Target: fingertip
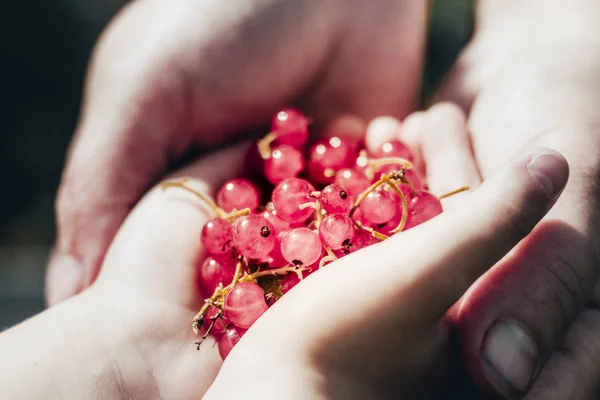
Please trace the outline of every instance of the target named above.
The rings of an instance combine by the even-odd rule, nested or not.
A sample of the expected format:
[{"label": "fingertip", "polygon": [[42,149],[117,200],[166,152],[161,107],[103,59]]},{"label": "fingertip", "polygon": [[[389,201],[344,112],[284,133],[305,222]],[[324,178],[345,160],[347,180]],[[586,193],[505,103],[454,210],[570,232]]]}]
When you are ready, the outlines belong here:
[{"label": "fingertip", "polygon": [[461,107],[454,103],[448,101],[445,101],[434,104],[428,111],[432,119],[440,119],[446,122],[461,124],[466,124],[466,117],[465,113]]},{"label": "fingertip", "polygon": [[369,152],[375,152],[384,143],[397,137],[401,127],[401,123],[397,118],[390,116],[380,116],[370,121],[366,129],[365,144]]},{"label": "fingertip", "polygon": [[527,169],[529,173],[550,200],[556,200],[560,195],[566,186],[569,176],[569,166],[565,157],[555,150],[548,148],[538,148],[530,155],[527,165]]},{"label": "fingertip", "polygon": [[414,166],[419,174],[425,178],[426,170],[424,163],[421,143],[426,112],[424,111],[416,111],[409,115],[402,123],[400,129],[397,134],[397,138],[407,145],[413,154],[414,158]]}]

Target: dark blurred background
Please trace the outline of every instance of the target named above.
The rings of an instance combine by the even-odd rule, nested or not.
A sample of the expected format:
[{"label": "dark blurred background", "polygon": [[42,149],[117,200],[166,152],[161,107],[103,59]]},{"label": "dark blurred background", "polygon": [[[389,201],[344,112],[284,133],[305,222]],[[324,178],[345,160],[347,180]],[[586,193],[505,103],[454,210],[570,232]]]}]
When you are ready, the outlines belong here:
[{"label": "dark blurred background", "polygon": [[[2,90],[0,96],[0,331],[42,310],[44,306],[43,295],[43,275],[48,254],[54,240],[54,199],[64,161],[65,152],[77,121],[86,67],[93,46],[104,26],[127,0],[21,0],[3,2],[0,15],[0,80]],[[467,39],[470,31],[470,0],[438,0],[433,3],[425,87],[425,92],[429,91],[452,62]]]}]

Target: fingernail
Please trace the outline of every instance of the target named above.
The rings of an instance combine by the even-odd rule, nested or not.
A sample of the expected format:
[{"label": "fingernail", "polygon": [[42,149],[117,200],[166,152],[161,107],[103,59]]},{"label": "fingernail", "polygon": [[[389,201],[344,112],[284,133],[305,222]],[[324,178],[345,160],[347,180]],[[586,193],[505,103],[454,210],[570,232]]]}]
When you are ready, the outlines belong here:
[{"label": "fingernail", "polygon": [[482,354],[483,368],[488,382],[496,388],[500,393],[508,398],[515,398],[528,390],[537,364],[538,354],[538,348],[532,337],[517,323],[505,321],[498,321],[488,331],[485,339]]},{"label": "fingernail", "polygon": [[554,199],[560,194],[567,181],[569,172],[566,160],[558,153],[551,150],[544,150],[544,152],[536,154],[529,162],[527,166],[528,170],[532,177],[537,180],[549,198]]},{"label": "fingernail", "polygon": [[50,259],[46,281],[46,294],[48,306],[52,306],[77,294],[81,289],[83,278],[83,267],[74,257],[66,255],[53,255]]}]

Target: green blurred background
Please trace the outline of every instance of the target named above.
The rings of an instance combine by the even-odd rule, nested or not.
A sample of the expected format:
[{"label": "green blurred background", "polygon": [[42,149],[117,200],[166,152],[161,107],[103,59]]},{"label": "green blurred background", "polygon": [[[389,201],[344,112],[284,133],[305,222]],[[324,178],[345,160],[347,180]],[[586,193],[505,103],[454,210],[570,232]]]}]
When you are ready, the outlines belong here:
[{"label": "green blurred background", "polygon": [[[55,227],[53,203],[63,164],[66,149],[77,121],[86,66],[95,41],[105,25],[126,1],[122,0],[21,0],[4,2],[0,16],[0,79],[2,83],[0,104],[0,331],[43,309],[43,276],[47,257],[54,240]],[[447,69],[468,38],[471,27],[470,0],[437,0],[433,3],[424,92],[429,92]]]}]

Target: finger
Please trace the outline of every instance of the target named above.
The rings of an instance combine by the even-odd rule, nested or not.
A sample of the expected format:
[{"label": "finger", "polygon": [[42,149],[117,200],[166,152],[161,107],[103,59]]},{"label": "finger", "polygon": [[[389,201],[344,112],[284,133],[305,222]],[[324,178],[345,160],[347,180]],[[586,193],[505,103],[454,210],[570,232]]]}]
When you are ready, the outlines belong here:
[{"label": "finger", "polygon": [[396,139],[399,134],[401,125],[400,120],[391,116],[380,116],[370,121],[367,127],[365,139],[365,145],[368,151],[372,153],[378,151],[381,146],[386,142]]},{"label": "finger", "polygon": [[[426,297],[422,299],[423,307],[431,306],[433,310],[440,306],[439,311],[445,312],[478,278],[523,239],[549,210],[562,191],[568,178],[568,165],[565,159],[557,152],[547,149],[541,149],[524,156],[518,157],[487,181],[459,208],[447,211],[411,234],[417,236],[423,241],[417,248],[427,249],[427,243],[431,243],[432,237],[447,238],[435,243],[435,255],[433,256],[425,251],[416,253],[413,258],[415,270],[409,269],[409,273],[415,273],[415,278],[426,280],[432,293],[437,293],[434,299]],[[382,247],[388,243],[390,247],[394,245],[394,240],[384,242]],[[402,239],[402,234],[394,238],[399,243]]]},{"label": "finger", "polygon": [[[123,224],[107,254],[99,280],[101,284],[114,284],[114,282],[127,282],[152,297],[161,298],[193,309],[198,308],[202,298],[211,295],[198,292],[196,285],[197,267],[204,254],[199,238],[201,230],[207,220],[214,217],[214,212],[191,193],[175,188],[164,190],[158,185],[147,194],[131,213]],[[244,143],[210,155],[179,171],[169,178],[190,177],[189,186],[202,193],[212,196],[221,184],[227,180],[240,174],[248,145]]]},{"label": "finger", "polygon": [[[438,103],[428,110],[423,127],[423,134],[421,139],[424,159],[427,171],[427,180],[430,191],[439,196],[443,195],[465,186],[469,186],[471,191],[478,187],[481,182],[471,146],[466,124],[466,118],[462,110],[452,103]],[[467,192],[463,192],[443,200],[444,207],[460,204]]]},{"label": "finger", "polygon": [[597,308],[586,308],[579,316],[568,332],[563,343],[551,357],[536,380],[532,388],[525,397],[525,400],[543,400],[547,399],[562,400],[592,400],[600,397],[600,314]]},{"label": "finger", "polygon": [[413,167],[418,173],[424,169],[422,164],[420,143],[412,137],[408,134],[404,134],[407,122],[412,125],[414,121],[420,120],[418,116],[421,112],[416,112],[409,115],[405,121],[401,123],[400,120],[391,116],[380,116],[370,121],[366,130],[365,141],[365,145],[368,151],[372,153],[378,151],[385,142],[395,140],[399,140],[406,144],[414,158],[412,161]]},{"label": "finger", "polygon": [[424,178],[426,173],[426,167],[423,158],[422,149],[421,145],[423,124],[425,119],[425,111],[418,111],[411,114],[403,121],[399,134],[399,139],[408,145],[412,152],[415,159],[413,163],[417,173]]}]

